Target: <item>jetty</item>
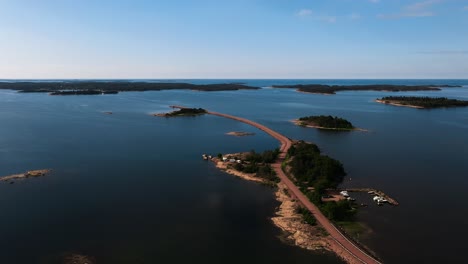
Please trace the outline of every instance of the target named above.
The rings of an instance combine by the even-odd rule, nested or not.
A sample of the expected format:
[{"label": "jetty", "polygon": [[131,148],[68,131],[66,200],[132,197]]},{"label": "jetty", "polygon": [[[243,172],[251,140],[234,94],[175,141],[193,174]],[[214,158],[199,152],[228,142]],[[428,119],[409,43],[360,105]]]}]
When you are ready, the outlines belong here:
[{"label": "jetty", "polygon": [[44,169],[40,170],[35,170],[24,172],[26,173],[15,174],[7,176],[0,177],[0,181],[8,181],[13,180],[30,178],[35,177],[41,177],[47,175],[52,170],[47,169]]},{"label": "jetty", "polygon": [[369,195],[373,195],[381,197],[386,200],[389,204],[396,206],[400,205],[399,204],[397,200],[393,198],[386,194],[382,191],[370,188],[347,188],[349,189],[345,189],[345,191],[352,192],[365,192],[371,194]]}]

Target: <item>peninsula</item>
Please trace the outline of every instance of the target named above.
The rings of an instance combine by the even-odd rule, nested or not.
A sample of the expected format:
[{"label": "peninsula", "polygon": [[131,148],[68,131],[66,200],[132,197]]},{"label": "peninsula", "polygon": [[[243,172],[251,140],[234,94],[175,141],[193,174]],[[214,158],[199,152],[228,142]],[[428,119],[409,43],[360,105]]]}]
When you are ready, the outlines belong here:
[{"label": "peninsula", "polygon": [[[170,117],[189,116],[193,116],[206,114],[208,112],[204,109],[200,108],[179,108],[179,110],[174,111],[167,113],[161,113],[153,114],[154,116],[165,117]],[[173,108],[178,108],[175,106],[170,106]]]},{"label": "peninsula", "polygon": [[363,85],[333,85],[311,84],[297,84],[295,85],[273,85],[272,88],[294,88],[300,92],[320,94],[326,94],[330,95],[340,91],[389,91],[393,92],[410,91],[437,91],[442,90],[439,88],[451,88],[460,87],[462,86],[450,85],[418,85],[414,86],[408,85],[393,85],[385,84]]},{"label": "peninsula", "polygon": [[447,107],[459,107],[468,106],[468,101],[465,100],[449,99],[445,97],[421,97],[407,96],[409,97],[401,96],[390,96],[375,100],[377,102],[397,106],[401,106],[422,109],[438,108]]},{"label": "peninsula", "polygon": [[5,89],[16,90],[23,93],[48,93],[51,95],[89,95],[114,94],[121,92],[150,91],[173,90],[181,90],[212,91],[256,90],[261,88],[237,83],[203,84],[196,84],[172,82],[148,82],[116,81],[64,81],[60,82],[56,81],[54,82],[0,82],[0,89]]},{"label": "peninsula", "polygon": [[323,115],[318,116],[310,116],[302,117],[292,121],[297,125],[301,126],[321,129],[328,130],[333,130],[346,131],[359,130],[353,126],[352,123],[345,119],[339,117],[335,117],[328,115],[329,116]]}]

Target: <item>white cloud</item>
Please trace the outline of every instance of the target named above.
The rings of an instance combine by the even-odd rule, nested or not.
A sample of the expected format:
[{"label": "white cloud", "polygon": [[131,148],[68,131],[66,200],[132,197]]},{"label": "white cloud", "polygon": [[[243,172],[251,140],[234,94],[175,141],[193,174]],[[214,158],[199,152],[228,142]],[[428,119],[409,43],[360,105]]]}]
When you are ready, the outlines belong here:
[{"label": "white cloud", "polygon": [[429,17],[437,15],[432,11],[430,10],[432,6],[442,1],[443,0],[427,0],[425,1],[417,2],[413,4],[405,6],[401,11],[402,12],[391,14],[382,14],[378,15],[379,18],[388,19],[395,19],[407,17]]},{"label": "white cloud", "polygon": [[337,17],[333,16],[318,16],[314,18],[317,20],[322,21],[330,23],[335,23],[337,21]]},{"label": "white cloud", "polygon": [[352,20],[357,20],[361,19],[361,15],[358,13],[353,13],[349,15],[348,18]]},{"label": "white cloud", "polygon": [[337,21],[337,17],[336,16],[324,15],[315,15],[312,10],[308,9],[302,9],[297,12],[296,13],[295,15],[302,18],[312,18],[312,19],[324,22],[330,23],[334,23]]},{"label": "white cloud", "polygon": [[468,6],[465,6],[463,9],[463,10],[468,11]]},{"label": "white cloud", "polygon": [[307,9],[303,9],[299,10],[296,14],[297,16],[302,17],[306,17],[311,16],[313,12],[311,11],[313,10]]}]

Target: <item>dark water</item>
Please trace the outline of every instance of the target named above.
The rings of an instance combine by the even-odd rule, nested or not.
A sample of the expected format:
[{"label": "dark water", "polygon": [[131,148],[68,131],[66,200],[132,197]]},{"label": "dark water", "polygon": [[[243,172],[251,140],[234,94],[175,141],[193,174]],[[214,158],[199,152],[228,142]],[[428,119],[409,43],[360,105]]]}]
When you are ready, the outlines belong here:
[{"label": "dark water", "polygon": [[[281,233],[269,220],[277,206],[272,189],[254,183],[242,181],[220,172],[200,158],[202,153],[234,152],[255,149],[260,151],[277,147],[278,143],[260,131],[241,123],[212,116],[165,119],[153,117],[147,113],[171,110],[166,106],[176,104],[199,107],[249,118],[269,126],[290,137],[315,142],[328,154],[342,161],[348,173],[345,186],[368,186],[382,189],[400,201],[400,207],[375,207],[366,194],[358,198],[371,205],[360,211],[358,217],[372,229],[372,234],[362,238],[363,242],[387,263],[419,263],[464,262],[465,243],[468,188],[468,108],[421,110],[382,105],[372,102],[375,98],[395,93],[377,92],[343,92],[331,97],[265,88],[257,91],[214,92],[170,91],[131,93],[121,93],[117,95],[56,97],[43,94],[19,94],[13,91],[0,91],[0,175],[7,175],[32,169],[53,168],[53,173],[47,177],[0,185],[0,263],[56,263],[60,255],[69,252],[77,252],[95,256],[99,263],[189,263],[203,261],[207,263],[342,263],[334,255],[309,252],[283,243],[278,237]],[[371,132],[332,133],[296,127],[288,121],[303,115],[328,114],[340,116]],[[345,84],[360,83],[443,84],[468,84],[462,80],[371,80],[320,80],[313,83]],[[432,92],[415,92],[398,94],[440,96],[468,99],[468,87]],[[297,80],[246,80],[248,84],[266,87],[272,84],[310,82]],[[253,131],[256,136],[237,138],[224,135],[228,131]],[[219,80],[186,80],[195,83],[214,83],[225,82]],[[105,115],[101,111],[112,111],[114,115]]]}]

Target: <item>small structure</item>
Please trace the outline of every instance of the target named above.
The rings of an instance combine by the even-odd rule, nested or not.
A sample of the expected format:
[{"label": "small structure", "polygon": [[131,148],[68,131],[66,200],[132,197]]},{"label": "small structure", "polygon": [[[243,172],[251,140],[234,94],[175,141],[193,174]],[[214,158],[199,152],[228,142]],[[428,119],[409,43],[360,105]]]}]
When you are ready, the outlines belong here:
[{"label": "small structure", "polygon": [[345,197],[349,197],[349,195],[347,191],[341,191],[340,194]]}]

